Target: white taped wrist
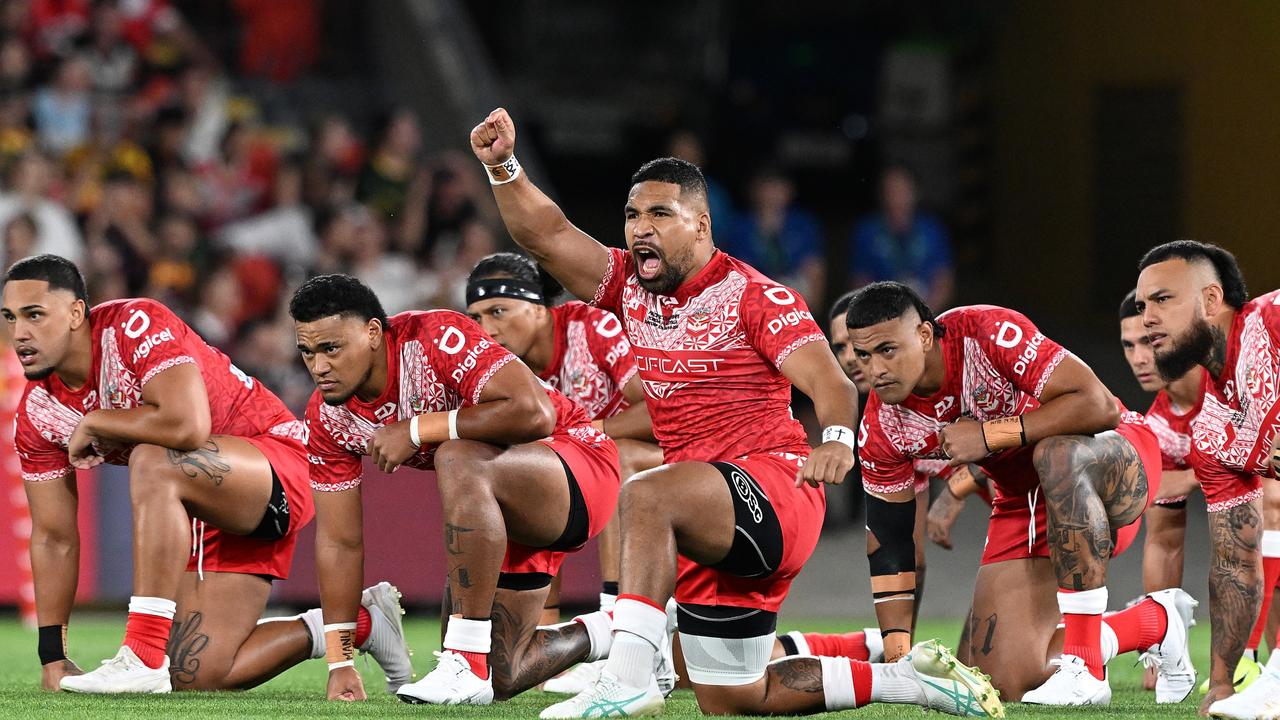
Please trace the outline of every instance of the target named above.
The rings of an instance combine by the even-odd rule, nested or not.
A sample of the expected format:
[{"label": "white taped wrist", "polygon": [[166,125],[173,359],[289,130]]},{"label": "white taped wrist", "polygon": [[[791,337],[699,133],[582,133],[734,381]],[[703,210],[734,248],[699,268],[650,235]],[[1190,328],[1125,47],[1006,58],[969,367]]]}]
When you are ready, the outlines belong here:
[{"label": "white taped wrist", "polygon": [[347,667],[354,667],[354,660],[344,660],[344,661],[328,663],[329,672],[340,668]]},{"label": "white taped wrist", "polygon": [[457,427],[457,418],[459,410],[455,409],[450,411],[449,412],[447,417],[448,425],[448,433],[449,439],[460,439]]},{"label": "white taped wrist", "polygon": [[513,154],[505,161],[497,165],[485,165],[490,184],[495,186],[509,183],[517,179],[522,172],[522,168],[519,162]]},{"label": "white taped wrist", "polygon": [[419,428],[420,415],[415,414],[410,422],[409,431],[411,444],[416,448],[420,448],[421,442]]},{"label": "white taped wrist", "polygon": [[833,442],[838,442],[847,446],[852,450],[856,450],[855,443],[856,434],[849,428],[844,426],[833,425],[825,428],[822,433],[822,443]]}]

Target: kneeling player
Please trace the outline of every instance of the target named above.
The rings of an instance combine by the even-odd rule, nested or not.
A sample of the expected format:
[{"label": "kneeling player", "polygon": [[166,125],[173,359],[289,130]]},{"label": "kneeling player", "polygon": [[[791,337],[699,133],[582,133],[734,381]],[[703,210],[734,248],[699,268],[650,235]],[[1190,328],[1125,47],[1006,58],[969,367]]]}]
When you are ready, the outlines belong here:
[{"label": "kneeling player", "polygon": [[[1104,663],[1119,652],[1150,649],[1160,668],[1157,702],[1179,702],[1191,691],[1195,677],[1186,646],[1186,620],[1194,601],[1180,590],[1166,590],[1101,623],[1107,603],[1105,576],[1108,558],[1133,540],[1140,517],[1159,483],[1159,444],[1138,413],[1126,413],[1086,365],[1040,333],[1023,315],[999,307],[981,306],[953,309],[938,319],[912,289],[897,283],[876,283],[857,291],[847,317],[852,345],[874,390],[859,432],[864,483],[869,493],[868,524],[880,547],[871,557],[872,580],[885,643],[904,642],[914,603],[912,578],[913,458],[948,457],[953,465],[976,463],[990,478],[997,491],[961,658],[980,664],[1006,696],[1033,703],[1061,705],[1106,704],[1111,699]],[[1065,639],[1059,658],[1055,626],[1065,616]]]},{"label": "kneeling player", "polygon": [[398,690],[406,703],[485,704],[520,693],[583,659],[595,660],[607,653],[607,617],[598,612],[561,628],[537,629],[547,588],[565,555],[598,534],[615,510],[619,486],[616,448],[568,399],[541,384],[531,372],[464,315],[451,311],[405,312],[388,319],[372,290],[348,275],[326,275],[310,279],[297,290],[290,303],[299,349],[318,388],[307,409],[312,486],[317,492],[317,564],[330,651],[329,699],[362,699],[365,691],[349,657],[362,573],[361,456],[368,455],[385,472],[404,466],[435,470],[445,521],[444,546],[448,556],[448,619],[437,667],[422,679]]},{"label": "kneeling player", "polygon": [[[32,516],[31,560],[35,582],[44,688],[93,693],[167,692],[173,689],[225,689],[254,687],[306,658],[324,654],[318,609],[289,622],[256,623],[268,599],[272,579],[287,577],[298,532],[312,517],[302,425],[269,390],[240,371],[161,304],[145,299],[112,301],[88,309],[83,278],[72,262],[45,254],[17,262],[5,275],[3,316],[29,382],[18,411],[16,440]],[[64,637],[77,582],[79,545],[75,470],[104,462],[129,466],[133,524],[134,588],[123,645],[113,659],[85,675],[65,657]],[[410,679],[409,659],[400,633],[398,595],[386,584],[368,590],[361,616],[373,639],[363,640],[395,686]]]}]

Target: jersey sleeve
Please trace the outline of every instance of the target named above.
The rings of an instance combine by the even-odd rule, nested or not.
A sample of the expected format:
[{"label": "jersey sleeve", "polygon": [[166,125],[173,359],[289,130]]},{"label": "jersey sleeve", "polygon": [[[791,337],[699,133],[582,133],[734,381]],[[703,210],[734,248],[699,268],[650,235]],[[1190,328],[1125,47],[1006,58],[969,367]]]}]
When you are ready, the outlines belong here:
[{"label": "jersey sleeve", "polygon": [[630,259],[629,253],[619,248],[607,248],[609,255],[608,264],[604,275],[590,304],[594,306],[617,314],[621,313],[622,291],[626,281]]},{"label": "jersey sleeve", "polygon": [[915,469],[911,459],[896,451],[870,414],[873,408],[868,407],[868,413],[864,414],[859,426],[858,439],[858,454],[864,490],[869,493],[884,495],[915,488]]},{"label": "jersey sleeve", "polygon": [[195,364],[198,350],[192,343],[204,343],[188,326],[163,304],[147,299],[136,299],[122,306],[114,328],[122,361],[131,369],[143,388],[156,375],[172,367],[188,363]]},{"label": "jersey sleeve", "polygon": [[620,391],[636,373],[638,369],[629,341],[617,316],[608,311],[592,311],[590,318],[591,331],[588,335],[588,346],[596,364],[604,370]]},{"label": "jersey sleeve", "polygon": [[1208,453],[1202,452],[1193,441],[1188,460],[1200,485],[1205,498],[1208,512],[1220,512],[1261,497],[1262,493],[1262,479],[1255,475],[1226,467],[1219,459]]},{"label": "jersey sleeve", "polygon": [[[69,461],[66,449],[42,435],[32,423],[29,414],[28,403],[30,395],[24,397],[15,418],[15,449],[18,455],[22,478],[25,482],[41,482],[58,479],[75,470]],[[74,427],[80,418],[66,418]]]},{"label": "jersey sleeve", "polygon": [[321,492],[339,492],[357,487],[362,483],[362,457],[340,446],[335,439],[329,422],[322,418],[321,402],[317,393],[312,396],[305,413],[306,445],[308,454],[310,483],[313,490]]},{"label": "jersey sleeve", "polygon": [[995,307],[981,310],[975,334],[995,368],[1018,389],[1039,399],[1053,372],[1067,355],[1065,348],[1043,335],[1027,317],[1015,311]]},{"label": "jersey sleeve", "polygon": [[423,327],[426,351],[430,364],[437,369],[442,384],[461,398],[463,408],[477,404],[486,385],[498,371],[516,358],[481,329],[479,325],[463,314],[452,311],[436,311],[428,314]]},{"label": "jersey sleeve", "polygon": [[794,290],[779,284],[764,282],[749,282],[743,292],[739,307],[740,319],[749,343],[776,369],[780,369],[784,361],[797,349],[812,342],[826,342],[826,338],[817,324],[802,298]]}]

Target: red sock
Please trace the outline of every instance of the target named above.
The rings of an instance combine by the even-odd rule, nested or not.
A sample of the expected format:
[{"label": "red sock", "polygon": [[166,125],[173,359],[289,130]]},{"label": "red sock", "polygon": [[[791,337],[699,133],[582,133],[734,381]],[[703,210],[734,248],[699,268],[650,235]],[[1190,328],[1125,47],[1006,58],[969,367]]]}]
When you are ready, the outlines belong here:
[{"label": "red sock", "polygon": [[1080,657],[1094,676],[1099,679],[1105,679],[1105,672],[1100,643],[1101,614],[1064,614],[1065,630],[1063,653]]},{"label": "red sock", "polygon": [[872,683],[872,671],[870,663],[862,660],[851,659],[850,663],[855,697],[855,707],[861,707],[871,703]]},{"label": "red sock", "polygon": [[489,668],[487,662],[487,653],[471,652],[467,651],[453,650],[464,657],[468,662],[472,670],[479,678],[483,680],[489,678]]},{"label": "red sock", "polygon": [[864,630],[841,634],[830,634],[808,633],[802,634],[812,655],[832,657],[846,657],[856,660],[864,661],[869,660],[869,651],[866,643]]},{"label": "red sock", "polygon": [[1149,597],[1138,604],[1123,611],[1107,616],[1104,621],[1115,633],[1118,643],[1118,654],[1137,650],[1144,651],[1162,641],[1167,630],[1168,618],[1164,607]]},{"label": "red sock", "polygon": [[356,621],[356,627],[354,641],[356,647],[361,648],[367,641],[371,631],[371,617],[369,611],[363,606],[359,608]]},{"label": "red sock", "polygon": [[1247,649],[1256,651],[1260,644],[1261,638],[1266,626],[1274,592],[1277,582],[1280,578],[1280,557],[1269,557],[1263,556],[1264,591],[1258,618],[1248,642]]},{"label": "red sock", "polygon": [[163,665],[166,654],[165,650],[173,620],[159,616],[145,613],[129,612],[123,644],[131,649],[148,668],[156,669]]}]

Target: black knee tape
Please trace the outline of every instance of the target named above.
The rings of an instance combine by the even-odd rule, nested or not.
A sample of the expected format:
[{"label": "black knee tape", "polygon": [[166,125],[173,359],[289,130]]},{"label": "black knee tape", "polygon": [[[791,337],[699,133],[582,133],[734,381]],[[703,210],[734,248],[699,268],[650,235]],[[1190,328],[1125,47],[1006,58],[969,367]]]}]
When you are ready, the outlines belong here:
[{"label": "black knee tape", "polygon": [[249,537],[267,540],[279,540],[287,535],[290,527],[290,508],[288,500],[278,476],[272,468],[272,489],[270,498],[266,506],[262,519],[257,527],[250,533]]},{"label": "black knee tape", "polygon": [[548,587],[551,583],[552,575],[544,573],[502,573],[498,577],[497,588],[518,591],[536,590]]},{"label": "black knee tape", "polygon": [[783,650],[784,656],[796,656],[800,654],[799,649],[794,639],[789,634],[777,635],[777,639]]},{"label": "black knee tape", "polygon": [[735,536],[730,549],[725,558],[709,567],[729,574],[747,578],[763,578],[772,574],[781,563],[784,545],[780,522],[768,498],[758,484],[747,472],[730,463],[716,462],[711,464],[720,471],[727,483],[735,511]]}]

